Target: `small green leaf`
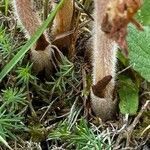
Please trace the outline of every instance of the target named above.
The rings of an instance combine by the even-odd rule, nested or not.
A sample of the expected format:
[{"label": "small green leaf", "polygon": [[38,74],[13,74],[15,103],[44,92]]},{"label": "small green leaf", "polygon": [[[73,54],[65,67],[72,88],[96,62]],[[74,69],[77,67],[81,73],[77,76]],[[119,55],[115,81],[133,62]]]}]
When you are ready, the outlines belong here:
[{"label": "small green leaf", "polygon": [[135,115],[137,111],[138,107],[138,93],[139,91],[135,84],[132,81],[132,80],[126,77],[123,77],[121,80],[121,86],[119,90],[119,94],[120,100],[119,107],[122,114],[124,114]]},{"label": "small green leaf", "polygon": [[128,42],[129,48],[129,53],[130,65],[131,63],[134,69],[135,70],[140,73],[141,76],[147,80],[150,81],[150,27],[144,27],[144,31],[142,32],[139,31],[132,26],[129,26]]},{"label": "small green leaf", "polygon": [[127,67],[129,64],[128,60],[121,51],[118,51],[117,53],[117,57],[120,62],[125,66]]}]

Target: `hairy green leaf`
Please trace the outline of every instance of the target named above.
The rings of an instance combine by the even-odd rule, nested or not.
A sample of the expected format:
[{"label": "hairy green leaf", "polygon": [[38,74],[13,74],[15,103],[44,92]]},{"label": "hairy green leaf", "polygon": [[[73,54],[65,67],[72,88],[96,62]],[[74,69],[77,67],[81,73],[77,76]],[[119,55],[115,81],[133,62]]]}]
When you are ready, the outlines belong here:
[{"label": "hairy green leaf", "polygon": [[138,93],[139,91],[135,84],[132,81],[132,80],[126,77],[123,77],[121,80],[121,86],[119,90],[119,94],[120,100],[119,107],[122,114],[124,114],[135,115],[137,111],[138,107]]},{"label": "hairy green leaf", "polygon": [[146,80],[150,81],[150,27],[144,27],[144,31],[142,32],[139,31],[132,26],[129,27],[128,41],[129,49],[129,53],[130,65],[131,63],[134,69],[135,70],[140,73],[140,75],[146,79]]}]

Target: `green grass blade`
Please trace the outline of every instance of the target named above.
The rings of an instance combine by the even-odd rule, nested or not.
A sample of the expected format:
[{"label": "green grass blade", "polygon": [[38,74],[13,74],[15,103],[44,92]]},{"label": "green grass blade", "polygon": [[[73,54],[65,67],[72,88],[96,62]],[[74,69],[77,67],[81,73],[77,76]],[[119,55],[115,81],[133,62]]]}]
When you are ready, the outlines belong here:
[{"label": "green grass blade", "polygon": [[8,144],[6,140],[1,136],[0,137],[0,142],[6,146],[9,150],[13,150]]},{"label": "green grass blade", "polygon": [[9,0],[5,0],[5,14],[7,17],[8,12]]},{"label": "green grass blade", "polygon": [[0,83],[2,80],[11,70],[19,61],[32,46],[38,39],[42,34],[46,28],[50,23],[52,23],[53,20],[58,11],[63,5],[65,1],[66,0],[61,0],[61,2],[57,5],[56,6],[54,10],[52,12],[44,22],[42,25],[37,31],[31,38],[21,49],[13,58],[2,70],[0,73]]}]

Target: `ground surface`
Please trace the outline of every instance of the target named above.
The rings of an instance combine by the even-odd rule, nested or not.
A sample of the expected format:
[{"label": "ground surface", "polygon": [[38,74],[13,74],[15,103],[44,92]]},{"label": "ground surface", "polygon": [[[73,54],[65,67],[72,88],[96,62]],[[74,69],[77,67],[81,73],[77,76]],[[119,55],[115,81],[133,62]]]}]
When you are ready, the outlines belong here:
[{"label": "ground surface", "polygon": [[[9,144],[10,147],[15,150],[41,150],[39,149],[45,150],[50,149],[55,150],[90,149],[88,150],[113,149],[121,149],[150,150],[150,144],[149,126],[150,122],[150,108],[147,100],[149,99],[149,83],[142,78],[131,68],[126,70],[127,66],[122,63],[121,54],[118,57],[118,69],[117,73],[131,77],[133,80],[138,78],[139,82],[139,103],[138,112],[134,116],[122,115],[118,110],[118,114],[116,120],[103,123],[97,118],[91,113],[90,104],[91,69],[91,60],[90,56],[92,48],[91,47],[91,30],[93,22],[90,15],[92,11],[90,2],[84,1],[82,4],[85,10],[79,5],[81,11],[76,10],[76,15],[78,18],[76,24],[77,28],[73,34],[74,38],[76,39],[73,44],[75,51],[73,59],[68,60],[65,53],[60,64],[49,81],[46,80],[43,74],[36,76],[32,73],[31,66],[31,62],[29,61],[29,53],[20,61],[2,81],[0,85],[0,136],[9,143],[4,143],[4,141],[0,139],[2,150],[8,149],[5,145]],[[18,26],[14,15],[14,11],[10,5],[7,15],[5,12],[5,7],[2,7],[0,13],[0,24],[2,25],[0,28],[0,70],[11,60],[18,51],[27,41],[23,32]],[[118,85],[117,90],[119,89],[120,80],[118,76],[117,81]],[[38,8],[40,13],[42,7],[39,2]],[[126,62],[129,59],[124,58]]]}]

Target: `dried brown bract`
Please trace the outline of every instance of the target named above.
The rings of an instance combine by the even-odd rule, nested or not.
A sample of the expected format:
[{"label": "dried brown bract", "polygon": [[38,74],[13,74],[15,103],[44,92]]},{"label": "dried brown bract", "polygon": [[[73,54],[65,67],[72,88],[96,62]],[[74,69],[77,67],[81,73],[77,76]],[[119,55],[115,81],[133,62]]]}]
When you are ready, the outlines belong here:
[{"label": "dried brown bract", "polygon": [[126,39],[127,33],[127,27],[128,23],[131,23],[135,25],[139,30],[143,30],[143,29],[140,23],[139,23],[135,20],[134,16],[139,9],[140,9],[142,4],[142,0],[111,0],[111,1],[107,6],[107,10],[103,18],[103,20],[101,25],[102,31],[104,31],[107,35],[118,43],[118,44],[123,50],[126,55],[128,55],[128,48]]},{"label": "dried brown bract", "polygon": [[109,83],[111,81],[112,77],[113,76],[109,75],[105,77],[104,78],[97,82],[97,84],[92,86],[92,88],[94,95],[95,95],[100,98],[104,98],[105,96],[105,91],[106,87]]}]

